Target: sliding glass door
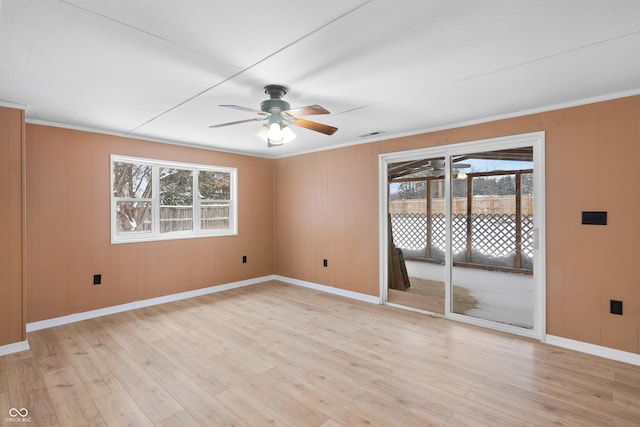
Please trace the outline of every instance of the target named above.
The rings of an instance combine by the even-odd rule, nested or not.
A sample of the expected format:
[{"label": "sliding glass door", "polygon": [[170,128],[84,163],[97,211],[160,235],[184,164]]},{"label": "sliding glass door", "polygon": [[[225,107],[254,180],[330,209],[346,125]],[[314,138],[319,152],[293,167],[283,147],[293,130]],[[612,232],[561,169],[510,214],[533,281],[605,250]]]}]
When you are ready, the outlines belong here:
[{"label": "sliding glass door", "polygon": [[381,257],[384,261],[381,269],[382,297],[384,302],[480,325],[541,338],[544,328],[544,244],[544,190],[544,133],[535,133],[392,154],[381,155],[381,215],[385,220],[381,227]]}]

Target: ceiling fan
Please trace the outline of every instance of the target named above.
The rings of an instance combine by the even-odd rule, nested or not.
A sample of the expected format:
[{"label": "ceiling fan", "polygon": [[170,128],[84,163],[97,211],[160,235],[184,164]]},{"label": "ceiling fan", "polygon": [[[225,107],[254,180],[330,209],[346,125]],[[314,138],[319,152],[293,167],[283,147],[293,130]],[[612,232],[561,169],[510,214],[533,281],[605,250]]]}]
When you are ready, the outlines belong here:
[{"label": "ceiling fan", "polygon": [[334,134],[338,129],[335,127],[307,120],[299,117],[311,115],[330,114],[328,110],[318,105],[313,105],[291,109],[290,104],[282,99],[287,92],[287,88],[279,85],[266,85],[263,91],[271,97],[261,103],[260,110],[234,105],[221,105],[219,106],[258,114],[261,117],[208,126],[211,128],[215,128],[255,121],[268,121],[260,129],[256,136],[266,142],[269,147],[281,145],[294,139],[296,136],[289,126],[295,125],[328,135]]},{"label": "ceiling fan", "polygon": [[[444,176],[445,173],[444,168],[444,160],[429,160],[426,166],[426,170],[427,176]],[[455,163],[455,159],[451,165],[452,175],[453,179],[463,179],[467,177],[467,176],[461,169],[471,168],[471,165],[467,163]]]},{"label": "ceiling fan", "polygon": [[[433,172],[444,171],[444,159],[434,159],[432,160],[428,160],[426,165],[426,169]],[[468,168],[472,165],[465,163],[454,163],[450,166],[454,169],[459,169]]]},{"label": "ceiling fan", "polygon": [[[389,180],[393,180],[410,177],[413,178],[432,177],[437,178],[444,177],[445,173],[445,162],[444,158],[437,158],[433,159],[423,159],[400,162],[389,165],[388,172],[388,176]],[[470,168],[472,164],[464,163],[457,163],[460,159],[453,159],[451,166],[452,175],[454,179],[461,179],[466,178],[466,174],[462,173],[461,169]]]}]

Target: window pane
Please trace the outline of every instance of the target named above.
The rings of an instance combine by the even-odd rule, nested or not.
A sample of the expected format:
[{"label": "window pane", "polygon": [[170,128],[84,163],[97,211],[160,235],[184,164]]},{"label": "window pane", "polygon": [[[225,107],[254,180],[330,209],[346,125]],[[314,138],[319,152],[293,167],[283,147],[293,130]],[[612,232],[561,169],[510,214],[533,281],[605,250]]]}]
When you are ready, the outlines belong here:
[{"label": "window pane", "polygon": [[170,168],[160,168],[160,204],[168,206],[192,206],[193,197],[192,190],[192,171]]},{"label": "window pane", "polygon": [[151,232],[151,217],[152,213],[151,208],[151,202],[143,202],[119,201],[116,206],[117,224],[116,232],[119,234],[132,233],[137,233],[142,232],[147,233]]},{"label": "window pane", "polygon": [[205,230],[229,229],[229,201],[206,201],[201,203],[201,229]]},{"label": "window pane", "polygon": [[152,198],[152,166],[147,164],[142,164],[117,161],[113,163],[113,196],[127,198]]},{"label": "window pane", "polygon": [[166,233],[184,231],[189,231],[193,229],[193,208],[190,206],[160,206],[160,233]]},{"label": "window pane", "polygon": [[205,200],[224,200],[228,201],[230,198],[230,172],[200,171],[199,174],[199,198]]},{"label": "window pane", "polygon": [[160,168],[160,233],[164,233],[184,231],[189,231],[193,229],[193,174],[191,170],[186,170],[171,168]]},{"label": "window pane", "polygon": [[201,200],[201,229],[206,230],[229,229],[230,185],[230,173],[217,171],[199,171],[199,196]]}]

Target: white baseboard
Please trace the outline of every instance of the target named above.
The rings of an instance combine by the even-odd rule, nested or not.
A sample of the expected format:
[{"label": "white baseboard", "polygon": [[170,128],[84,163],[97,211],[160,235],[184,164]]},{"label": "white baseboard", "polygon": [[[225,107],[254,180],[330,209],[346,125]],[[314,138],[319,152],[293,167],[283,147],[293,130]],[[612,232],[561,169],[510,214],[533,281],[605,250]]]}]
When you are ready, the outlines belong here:
[{"label": "white baseboard", "polygon": [[379,297],[369,295],[356,292],[310,282],[278,275],[274,275],[272,280],[277,280],[286,283],[316,290],[353,299],[370,303],[378,304],[382,303]]},{"label": "white baseboard", "polygon": [[0,346],[0,356],[3,356],[23,351],[26,351],[30,349],[28,342],[26,340],[24,341],[18,342]]},{"label": "white baseboard", "polygon": [[640,366],[640,355],[638,354],[627,352],[606,347],[583,342],[555,336],[550,335],[546,335],[545,343],[556,346],[589,354],[617,361],[627,363],[633,365]]},{"label": "white baseboard", "polygon": [[209,294],[246,286],[252,285],[274,279],[273,275],[263,277],[235,282],[174,294],[108,307],[59,317],[30,323],[27,323],[26,328],[27,332],[35,331],[85,320],[103,316],[155,305],[167,303],[180,300]]}]

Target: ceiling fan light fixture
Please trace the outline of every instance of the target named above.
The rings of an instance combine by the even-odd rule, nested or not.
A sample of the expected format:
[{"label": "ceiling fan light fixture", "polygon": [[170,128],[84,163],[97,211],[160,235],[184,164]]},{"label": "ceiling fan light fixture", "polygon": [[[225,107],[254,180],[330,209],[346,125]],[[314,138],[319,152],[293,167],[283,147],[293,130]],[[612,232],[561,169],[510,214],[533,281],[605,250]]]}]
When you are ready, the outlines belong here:
[{"label": "ceiling fan light fixture", "polygon": [[461,180],[466,179],[468,175],[462,172],[459,172],[454,174],[454,179]]},{"label": "ceiling fan light fixture", "polygon": [[256,136],[268,144],[268,146],[275,146],[287,143],[293,140],[297,137],[290,127],[285,124],[283,124],[276,122],[262,125]]},{"label": "ceiling fan light fixture", "polygon": [[278,141],[282,139],[282,129],[280,124],[278,123],[271,123],[268,128],[267,135],[268,139],[275,141]]},{"label": "ceiling fan light fixture", "polygon": [[267,134],[269,129],[268,126],[269,125],[262,125],[259,130],[255,135],[257,137],[266,143],[268,140]]},{"label": "ceiling fan light fixture", "polygon": [[290,127],[285,125],[281,130],[282,143],[287,143],[295,139],[297,136],[291,129]]}]

